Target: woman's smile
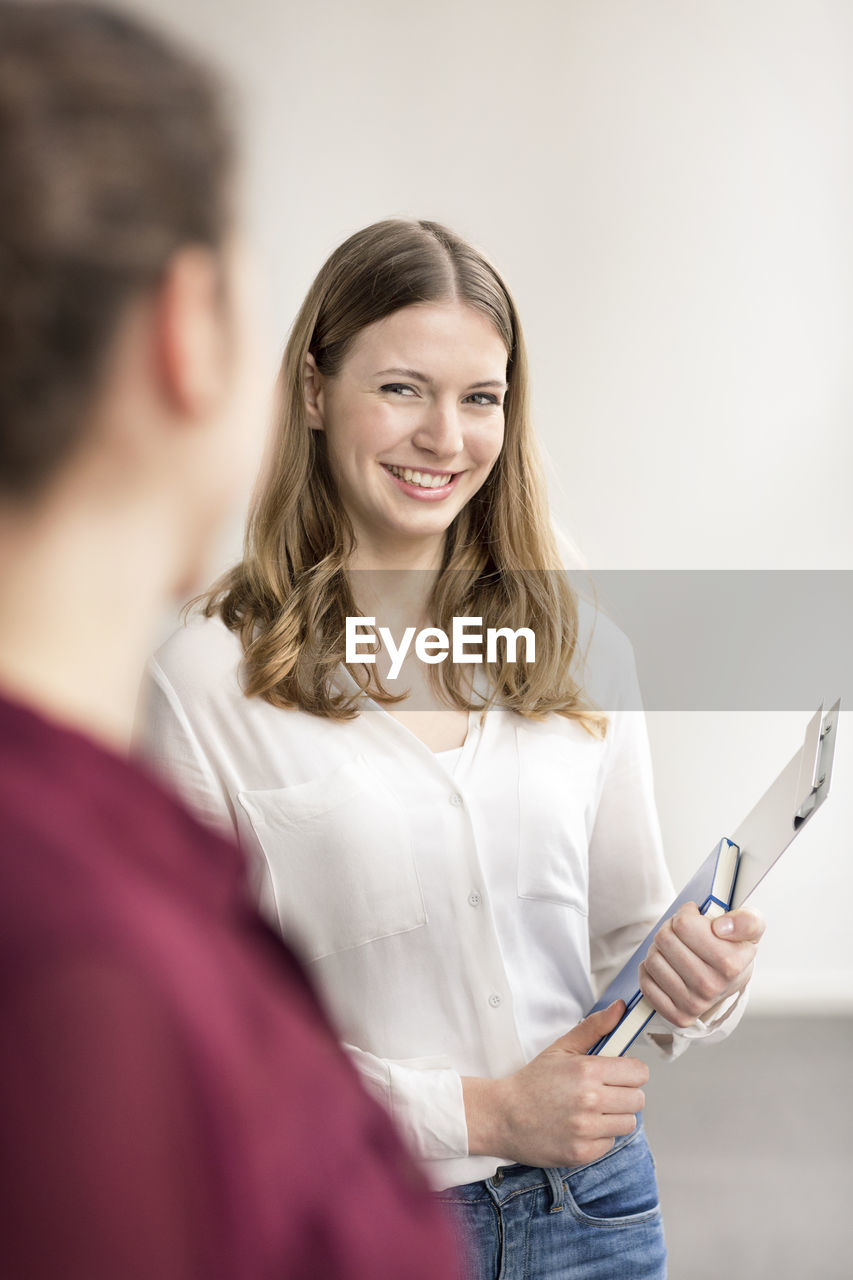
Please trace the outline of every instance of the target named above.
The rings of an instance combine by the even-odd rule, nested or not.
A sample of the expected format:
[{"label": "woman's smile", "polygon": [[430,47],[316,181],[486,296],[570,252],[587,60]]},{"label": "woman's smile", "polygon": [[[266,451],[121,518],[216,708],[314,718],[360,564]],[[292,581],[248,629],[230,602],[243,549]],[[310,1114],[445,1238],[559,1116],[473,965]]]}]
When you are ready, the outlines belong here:
[{"label": "woman's smile", "polygon": [[440,501],[450,495],[461,472],[436,472],[423,468],[400,467],[389,463],[380,463],[400,491],[415,500]]}]

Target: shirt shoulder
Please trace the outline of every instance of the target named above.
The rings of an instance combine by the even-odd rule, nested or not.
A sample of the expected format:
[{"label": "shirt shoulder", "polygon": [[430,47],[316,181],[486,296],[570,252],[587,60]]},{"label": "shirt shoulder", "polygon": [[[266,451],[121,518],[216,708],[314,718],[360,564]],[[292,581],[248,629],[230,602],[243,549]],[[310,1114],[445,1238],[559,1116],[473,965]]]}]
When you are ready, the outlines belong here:
[{"label": "shirt shoulder", "polygon": [[602,608],[579,596],[578,601],[578,640],[574,658],[575,676],[589,698],[605,712],[642,709],[633,645],[625,633]]},{"label": "shirt shoulder", "polygon": [[191,615],[156,651],[150,663],[151,668],[162,673],[174,687],[187,691],[207,689],[224,680],[238,681],[244,652],[239,635],[227,628],[219,616]]}]

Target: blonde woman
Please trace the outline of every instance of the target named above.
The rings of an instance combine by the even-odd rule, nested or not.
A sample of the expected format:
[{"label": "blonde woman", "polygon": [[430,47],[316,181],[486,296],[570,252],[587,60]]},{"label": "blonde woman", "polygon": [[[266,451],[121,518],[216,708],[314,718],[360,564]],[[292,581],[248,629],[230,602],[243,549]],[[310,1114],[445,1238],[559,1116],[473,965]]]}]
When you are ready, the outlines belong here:
[{"label": "blonde woman", "polygon": [[[647,1068],[640,1060],[588,1057],[587,1050],[619,1020],[619,1005],[575,1025],[672,896],[654,806],[647,739],[626,641],[576,599],[559,567],[531,430],[524,344],[513,300],[496,270],[478,251],[439,224],[400,219],[374,224],[347,240],[322,267],[296,319],[282,363],[278,435],[251,514],[243,560],[207,596],[202,614],[176,633],[153,661],[147,749],[202,815],[239,835],[261,903],[307,961],[357,1065],[424,1163],[464,1242],[470,1277],[661,1277],[666,1256],[653,1167],[640,1122]],[[645,966],[644,987],[670,1025],[658,1037],[671,1056],[696,1037],[726,1034],[736,1020],[762,924],[747,913],[733,913],[726,939],[693,909],[662,930]],[[536,650],[502,641],[477,665],[471,635],[503,629],[532,631]],[[586,650],[606,713],[591,703],[580,680]],[[463,652],[445,653],[456,624],[469,636]]]}]

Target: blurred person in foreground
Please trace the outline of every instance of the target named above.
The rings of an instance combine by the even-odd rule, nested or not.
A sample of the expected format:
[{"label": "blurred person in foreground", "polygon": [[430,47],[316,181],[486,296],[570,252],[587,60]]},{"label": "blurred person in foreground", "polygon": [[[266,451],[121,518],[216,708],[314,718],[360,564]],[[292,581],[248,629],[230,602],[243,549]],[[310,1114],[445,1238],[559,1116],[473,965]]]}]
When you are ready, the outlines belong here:
[{"label": "blurred person in foreground", "polygon": [[89,4],[1,4],[0,10],[0,808],[3,889],[0,898],[0,1254],[3,1277],[70,1280],[445,1277],[455,1273],[443,1223],[383,1111],[363,1092],[298,964],[251,908],[237,849],[196,822],[128,753],[140,675],[168,602],[203,581],[209,539],[251,481],[261,453],[264,410],[253,365],[251,274],[238,232],[232,143],[220,89],[208,71],[129,18]]}]

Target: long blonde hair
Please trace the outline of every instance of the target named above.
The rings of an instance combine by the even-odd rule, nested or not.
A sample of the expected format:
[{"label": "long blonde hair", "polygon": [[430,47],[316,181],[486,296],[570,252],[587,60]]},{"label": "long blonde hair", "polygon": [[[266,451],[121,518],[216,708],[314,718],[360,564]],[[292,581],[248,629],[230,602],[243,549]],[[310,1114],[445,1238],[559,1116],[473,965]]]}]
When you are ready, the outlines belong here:
[{"label": "long blonde hair", "polygon": [[[217,615],[243,640],[246,696],[258,695],[274,705],[345,720],[357,715],[360,694],[336,691],[331,681],[345,654],[345,618],[358,615],[346,569],[355,541],[351,523],[339,499],[328,462],[325,433],[308,427],[302,373],[309,352],[323,377],[334,377],[359,331],[410,304],[461,301],[486,315],[503,339],[508,353],[504,444],[487,480],[451,523],[429,608],[432,624],[450,632],[454,616],[479,616],[485,627],[531,627],[536,637],[536,661],[508,662],[505,653],[485,666],[492,700],[534,719],[551,712],[578,719],[591,734],[604,736],[607,718],[587,702],[569,672],[578,642],[578,601],[561,566],[548,514],[544,482],[530,419],[527,357],[515,305],[498,272],[483,254],[439,223],[391,218],[356,232],[331,254],[315,279],[293,325],[285,351],[278,384],[278,420],[267,470],[254,498],[246,532],[243,559],[203,596],[205,616]],[[430,667],[430,680],[444,703],[463,710],[476,705],[458,667],[449,662]],[[352,673],[361,689],[386,704],[403,700],[384,687],[373,666],[361,665]]]}]

